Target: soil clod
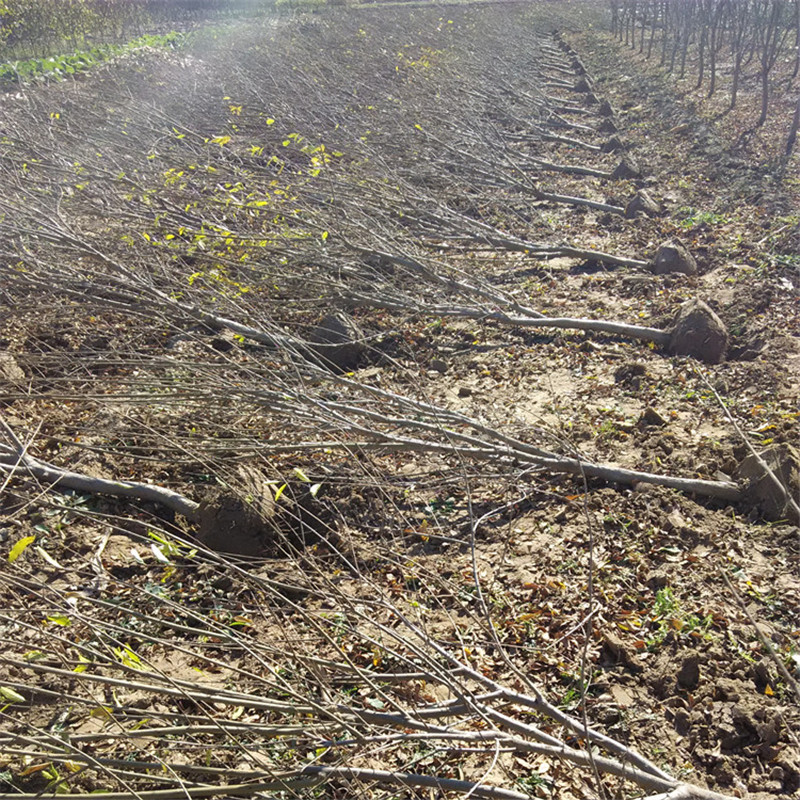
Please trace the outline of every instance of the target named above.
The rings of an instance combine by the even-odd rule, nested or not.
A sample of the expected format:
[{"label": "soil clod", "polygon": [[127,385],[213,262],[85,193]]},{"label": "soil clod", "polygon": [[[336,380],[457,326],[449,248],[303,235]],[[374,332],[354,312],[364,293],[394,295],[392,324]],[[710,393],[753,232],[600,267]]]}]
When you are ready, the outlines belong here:
[{"label": "soil clod", "polygon": [[614,116],[614,112],[613,108],[607,99],[602,101],[597,111],[600,116],[609,118]]},{"label": "soil clod", "polygon": [[657,202],[644,190],[639,190],[625,208],[625,216],[628,218],[634,218],[640,215],[651,217],[658,216],[661,212],[661,208]]},{"label": "soil clod", "polygon": [[693,653],[683,660],[677,676],[677,681],[680,688],[688,690],[693,690],[698,687],[700,679],[700,663],[698,653]]},{"label": "soil clod", "polygon": [[790,519],[795,522],[800,522],[789,498],[800,498],[800,452],[787,442],[769,447],[759,455],[751,454],[743,460],[737,472],[737,477],[740,482],[746,484],[746,496],[751,502],[759,507],[766,518],[771,520]]},{"label": "soil clod", "polygon": [[5,383],[18,384],[24,382],[25,378],[25,374],[11,354],[0,351],[0,383]]},{"label": "soil clod", "polygon": [[321,322],[312,332],[309,339],[312,344],[312,352],[326,365],[338,371],[347,371],[356,367],[364,352],[363,335],[353,320],[344,314],[332,314],[325,317]]},{"label": "soil clod", "polygon": [[701,300],[694,299],[685,302],[680,309],[672,331],[669,350],[674,354],[691,356],[706,363],[718,363],[723,360],[729,343],[728,332],[721,320],[709,306]]},{"label": "soil clod", "polygon": [[642,174],[637,164],[630,159],[625,158],[621,161],[612,173],[612,179],[617,180],[628,180],[641,178]]},{"label": "soil clod", "polygon": [[658,249],[652,265],[652,273],[659,275],[674,273],[679,273],[687,275],[696,275],[698,270],[696,261],[693,256],[680,240],[673,238],[663,243]]}]

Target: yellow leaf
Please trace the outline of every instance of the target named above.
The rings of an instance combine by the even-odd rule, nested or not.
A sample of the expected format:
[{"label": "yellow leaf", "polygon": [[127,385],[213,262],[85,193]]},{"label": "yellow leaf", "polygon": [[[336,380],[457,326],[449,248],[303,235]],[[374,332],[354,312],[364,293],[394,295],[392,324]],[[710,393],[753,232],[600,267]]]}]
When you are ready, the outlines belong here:
[{"label": "yellow leaf", "polygon": [[285,483],[276,491],[274,499],[276,503],[280,498],[284,491],[287,487],[288,484]]},{"label": "yellow leaf", "polygon": [[82,654],[78,654],[78,658],[81,663],[72,670],[77,673],[81,673],[85,672],[88,667],[88,665],[92,663],[89,659],[85,658]]},{"label": "yellow leaf", "polygon": [[18,773],[22,777],[26,777],[30,775],[49,770],[52,766],[51,761],[46,763],[33,765],[24,769]]},{"label": "yellow leaf", "polygon": [[17,559],[35,540],[36,536],[27,536],[19,540],[11,549],[8,556],[9,563],[14,563]]}]

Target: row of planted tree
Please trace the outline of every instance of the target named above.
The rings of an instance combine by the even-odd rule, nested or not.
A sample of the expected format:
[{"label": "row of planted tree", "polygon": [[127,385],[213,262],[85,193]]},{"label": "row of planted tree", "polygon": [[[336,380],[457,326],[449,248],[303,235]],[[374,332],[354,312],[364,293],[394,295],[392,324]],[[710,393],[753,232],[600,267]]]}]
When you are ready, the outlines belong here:
[{"label": "row of planted tree", "polygon": [[76,49],[91,43],[118,42],[169,26],[195,21],[213,15],[254,11],[266,5],[275,5],[268,0],[131,0],[0,0],[0,61],[16,58],[50,55],[63,49]]},{"label": "row of planted tree", "polygon": [[[800,2],[796,0],[610,0],[613,33],[621,40],[649,58],[658,57],[662,66],[682,79],[696,75],[695,89],[706,87],[708,98],[721,89],[729,92],[731,109],[736,106],[743,84],[753,81],[759,88],[760,112],[754,127],[763,126],[769,115],[771,92],[779,79],[790,85],[800,75]],[[799,100],[786,147],[786,154],[791,154],[800,121],[800,104]]]}]

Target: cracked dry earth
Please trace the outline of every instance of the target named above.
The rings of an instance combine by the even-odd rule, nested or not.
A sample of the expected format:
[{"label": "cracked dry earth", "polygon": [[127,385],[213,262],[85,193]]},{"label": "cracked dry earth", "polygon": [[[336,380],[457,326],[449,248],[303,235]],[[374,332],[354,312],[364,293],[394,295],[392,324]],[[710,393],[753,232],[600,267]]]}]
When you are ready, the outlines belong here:
[{"label": "cracked dry earth", "polygon": [[[775,255],[796,252],[800,231],[793,188],[729,155],[715,138],[682,139],[673,122],[692,114],[658,77],[638,69],[603,29],[602,10],[593,5],[542,5],[346,10],[223,31],[182,54],[146,53],[71,83],[34,87],[3,99],[8,186],[2,232],[26,246],[5,253],[0,369],[3,418],[41,459],[92,476],[163,484],[214,509],[198,524],[144,503],[58,491],[18,474],[3,487],[1,538],[4,556],[27,535],[37,540],[2,568],[4,662],[0,680],[26,699],[4,707],[0,779],[11,792],[114,790],[118,785],[101,769],[53,770],[49,757],[31,755],[52,733],[95,758],[196,761],[226,769],[284,768],[314,757],[483,780],[541,797],[596,796],[597,787],[562,764],[511,750],[485,753],[434,746],[418,751],[365,749],[319,755],[330,735],[315,729],[238,750],[210,732],[113,738],[111,728],[213,718],[219,724],[270,721],[256,708],[230,720],[221,706],[191,703],[131,687],[84,687],[76,677],[31,671],[24,662],[135,677],[138,672],[262,693],[265,668],[287,696],[372,704],[443,702],[454,696],[434,680],[395,681],[383,695],[331,678],[323,691],[305,673],[309,653],[378,673],[412,672],[414,653],[360,637],[344,620],[375,595],[418,610],[427,634],[493,680],[514,684],[524,672],[550,700],[682,779],[734,796],[790,797],[800,789],[799,700],[775,661],[797,680],[800,660],[800,539],[797,526],[750,500],[733,503],[641,482],[626,485],[549,472],[515,453],[479,460],[457,449],[363,445],[369,435],[338,422],[281,416],[280,397],[262,405],[250,385],[293,387],[298,352],[278,353],[237,330],[147,305],[145,289],[104,295],[74,283],[59,294],[59,269],[100,270],[90,252],[30,234],[20,198],[47,205],[48,185],[59,187],[62,219],[110,258],[126,258],[157,287],[221,317],[306,338],[334,308],[352,321],[345,376],[303,378],[319,403],[354,402],[355,384],[413,398],[469,417],[520,442],[595,462],[677,477],[734,482],[750,449],[798,442],[800,275]],[[729,342],[722,362],[711,364],[620,335],[503,324],[488,318],[500,296],[551,317],[614,320],[668,330],[685,300],[703,299],[727,328]],[[253,219],[230,209],[249,190],[271,192],[284,170],[329,164],[308,142],[334,152],[329,189],[295,180],[292,202],[291,236],[260,232],[271,246],[237,273],[217,243],[253,235]],[[677,236],[696,260],[697,274],[654,274],[648,267],[661,244]],[[413,259],[485,292],[470,298],[373,256],[376,251]],[[224,488],[257,501],[263,525],[238,540],[236,510],[215,504]],[[518,242],[564,245],[641,260],[644,268],[559,252],[544,259]],[[70,179],[53,173],[100,151],[113,168]],[[213,550],[238,552],[233,569],[189,551],[196,535]],[[203,212],[218,226],[199,251],[190,234]],[[659,206],[652,213],[618,214],[643,189]],[[166,399],[187,364],[199,378],[175,403]],[[137,142],[123,145],[116,128],[140,124]],[[265,595],[247,574],[276,580],[277,594]],[[427,311],[472,304],[476,318]],[[18,264],[52,284],[27,283],[11,270]],[[104,185],[117,170],[130,176],[136,188]],[[139,789],[163,787],[153,774],[130,778]],[[339,798],[366,790],[346,783],[325,790]],[[555,202],[537,193],[590,200],[593,206]],[[23,159],[36,165],[23,192],[19,171]],[[636,170],[630,177],[610,178],[623,159]],[[247,643],[231,645],[213,626],[223,626]],[[267,664],[252,656],[256,646],[273,649]],[[582,168],[584,173],[543,169],[542,163]],[[324,637],[308,620],[334,625]],[[232,281],[253,291],[225,294]],[[193,171],[191,187],[174,177]],[[125,608],[148,614],[134,623]]]}]

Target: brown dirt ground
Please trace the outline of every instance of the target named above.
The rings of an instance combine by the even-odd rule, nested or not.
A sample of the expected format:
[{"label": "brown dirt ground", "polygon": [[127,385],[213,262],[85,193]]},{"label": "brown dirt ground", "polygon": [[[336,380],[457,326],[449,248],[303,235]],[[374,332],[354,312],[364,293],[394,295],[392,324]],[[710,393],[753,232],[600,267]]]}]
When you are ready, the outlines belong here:
[{"label": "brown dirt ground", "polygon": [[[800,790],[800,709],[758,636],[759,631],[791,669],[800,650],[800,539],[796,525],[764,520],[757,509],[694,498],[661,488],[609,486],[562,476],[487,474],[450,459],[377,453],[363,456],[363,468],[330,479],[311,511],[336,533],[336,548],[322,540],[296,559],[273,558],[253,569],[292,583],[296,567],[322,569],[354,598],[369,594],[364,575],[390,593],[424,602],[430,577],[468,595],[474,588],[468,532],[473,518],[510,503],[476,530],[477,570],[502,642],[512,659],[569,711],[579,710],[579,677],[585,647],[591,679],[584,702],[588,717],[604,731],[681,775],[720,791],[755,797],[787,797]],[[646,170],[648,188],[667,207],[664,216],[635,224],[586,210],[552,208],[549,225],[563,237],[604,249],[652,254],[660,241],[679,234],[699,260],[699,275],[658,277],[562,260],[534,264],[505,254],[465,257],[464,264],[503,288],[522,286],[542,311],[665,324],[685,298],[703,297],[726,323],[732,337],[728,360],[711,368],[610,336],[507,330],[471,322],[407,320],[357,311],[359,324],[384,337],[382,355],[354,372],[355,379],[401,392],[415,386],[425,398],[536,442],[545,431],[591,458],[645,470],[705,478],[732,476],[747,450],[709,388],[713,385],[753,446],[798,441],[800,388],[800,316],[798,268],[777,257],[799,225],[791,182],[778,183],[752,153],[731,155],[726,126],[708,126],[666,80],[601,32],[566,34],[617,111],[621,132]],[[14,483],[0,501],[6,521],[0,527],[2,550],[33,530],[60,570],[27,552],[23,557],[29,580],[102,599],[112,586],[114,604],[145,604],[161,590],[200,613],[247,618],[253,639],[267,641],[276,634],[245,582],[186,560],[167,568],[153,560],[139,537],[152,526],[192,530],[156,510],[106,498],[69,498],[76,512],[55,511],[36,501],[36,487]],[[97,334],[79,318],[3,309],[2,344],[29,377],[37,369],[37,397],[4,401],[3,418],[17,430],[38,430],[39,455],[91,474],[161,482],[197,497],[207,476],[200,466],[157,456],[157,446],[144,440],[116,455],[104,449],[129,433],[124,408],[98,409],[47,397],[70,367],[59,355],[95,351]],[[37,687],[63,699],[40,695],[13,723],[87,734],[102,730],[105,720],[78,708],[57,722],[70,689],[60,678],[40,676]],[[444,640],[452,642],[455,614],[472,664],[500,679],[512,679],[495,646],[460,610],[434,608],[426,624]],[[40,648],[33,591],[4,580],[1,598],[5,647]],[[202,668],[204,682],[225,685],[230,676],[161,641],[148,655],[152,668],[189,681]],[[108,318],[104,336],[158,338],[125,318]],[[129,690],[112,698],[117,705],[156,713],[151,696]],[[42,786],[0,753],[15,788],[31,791]],[[566,177],[552,184],[568,195],[593,184]],[[299,460],[288,456],[270,462],[275,475],[289,475]],[[290,596],[314,609],[326,603],[303,591]],[[107,364],[93,379],[112,382],[115,367]],[[87,632],[76,623],[64,638],[78,642]],[[319,462],[304,456],[303,470],[320,475]],[[593,616],[588,642],[580,626],[591,609]],[[215,655],[229,665],[239,657],[221,648]],[[359,569],[355,575],[339,559],[343,551]],[[625,197],[630,189],[622,183],[612,191]],[[692,123],[676,133],[676,118]],[[551,796],[568,797],[565,783]],[[102,788],[98,777],[83,789]],[[16,667],[5,679],[23,678]]]}]

